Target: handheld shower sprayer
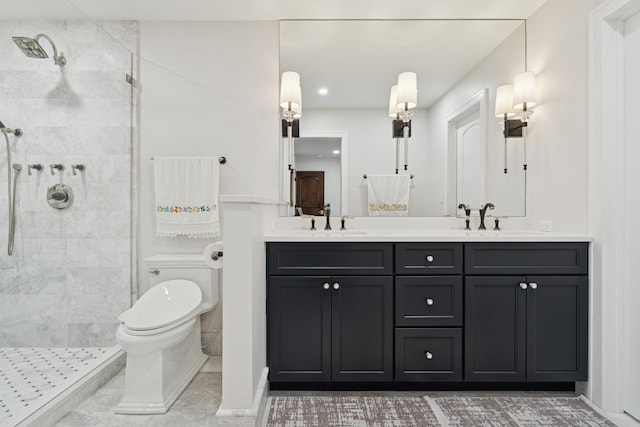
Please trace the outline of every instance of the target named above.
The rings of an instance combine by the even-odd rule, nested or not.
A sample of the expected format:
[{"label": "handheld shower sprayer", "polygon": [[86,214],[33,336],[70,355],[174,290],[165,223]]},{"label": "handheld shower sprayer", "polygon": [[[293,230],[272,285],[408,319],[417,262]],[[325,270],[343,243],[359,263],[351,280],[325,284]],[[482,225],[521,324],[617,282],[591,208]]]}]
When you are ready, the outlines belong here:
[{"label": "handheld shower sprayer", "polygon": [[6,135],[7,134],[13,134],[16,136],[20,136],[23,134],[22,130],[18,128],[16,129],[7,128],[0,120],[0,131]]},{"label": "handheld shower sprayer", "polygon": [[[11,160],[11,150],[9,136],[10,133],[16,136],[21,136],[23,132],[19,129],[13,129],[7,128],[0,120],[0,131],[4,136],[6,143],[7,166],[8,202],[9,225],[8,230],[8,245],[7,252],[10,257],[13,253],[15,232],[15,216],[16,194],[17,178],[23,166],[17,163],[12,165]],[[11,165],[15,173],[15,177],[13,180],[13,187],[12,182]]]}]

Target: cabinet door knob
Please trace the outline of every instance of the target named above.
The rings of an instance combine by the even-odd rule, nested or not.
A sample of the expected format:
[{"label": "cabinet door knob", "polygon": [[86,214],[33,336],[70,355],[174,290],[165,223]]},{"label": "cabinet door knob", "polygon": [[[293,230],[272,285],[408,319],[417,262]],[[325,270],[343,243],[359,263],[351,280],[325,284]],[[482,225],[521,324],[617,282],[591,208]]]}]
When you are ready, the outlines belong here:
[{"label": "cabinet door knob", "polygon": [[324,289],[326,290],[330,289],[330,284],[328,283],[324,283],[323,286]]},{"label": "cabinet door knob", "polygon": [[527,283],[520,283],[519,285],[521,289],[526,290],[528,287]]},{"label": "cabinet door knob", "polygon": [[425,357],[429,360],[433,359],[433,354],[431,352],[427,351],[425,353]]},{"label": "cabinet door knob", "polygon": [[529,287],[534,290],[537,289],[538,286],[537,283],[533,282],[529,284]]},{"label": "cabinet door knob", "polygon": [[153,270],[149,270],[149,274],[150,273],[154,275],[158,275],[160,274],[160,270],[158,269],[151,269]]},{"label": "cabinet door knob", "polygon": [[333,285],[333,289],[337,290],[338,289],[340,288],[340,284],[338,283],[334,283]]},{"label": "cabinet door knob", "polygon": [[426,297],[425,302],[428,306],[432,306],[434,304],[434,300],[431,298],[427,298]]},{"label": "cabinet door knob", "polygon": [[434,261],[434,257],[431,255],[427,255],[426,257],[426,261],[430,263]]}]

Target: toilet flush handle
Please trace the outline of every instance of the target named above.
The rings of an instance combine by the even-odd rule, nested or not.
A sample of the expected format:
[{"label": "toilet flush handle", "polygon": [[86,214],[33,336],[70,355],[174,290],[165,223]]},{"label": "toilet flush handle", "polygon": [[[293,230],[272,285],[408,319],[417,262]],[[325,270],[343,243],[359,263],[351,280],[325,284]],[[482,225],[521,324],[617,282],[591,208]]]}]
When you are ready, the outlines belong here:
[{"label": "toilet flush handle", "polygon": [[154,275],[158,275],[160,274],[160,270],[158,269],[152,269],[154,270],[149,270],[149,274],[150,273]]}]

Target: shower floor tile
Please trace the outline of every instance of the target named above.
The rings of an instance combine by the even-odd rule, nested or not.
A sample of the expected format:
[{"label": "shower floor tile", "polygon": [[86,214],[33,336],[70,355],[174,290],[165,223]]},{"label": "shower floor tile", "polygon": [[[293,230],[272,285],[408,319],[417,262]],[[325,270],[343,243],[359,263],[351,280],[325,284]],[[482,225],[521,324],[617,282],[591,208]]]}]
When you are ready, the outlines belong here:
[{"label": "shower floor tile", "polygon": [[108,347],[104,348],[0,348],[0,427],[10,427],[15,426],[113,355],[118,351],[118,347]]}]

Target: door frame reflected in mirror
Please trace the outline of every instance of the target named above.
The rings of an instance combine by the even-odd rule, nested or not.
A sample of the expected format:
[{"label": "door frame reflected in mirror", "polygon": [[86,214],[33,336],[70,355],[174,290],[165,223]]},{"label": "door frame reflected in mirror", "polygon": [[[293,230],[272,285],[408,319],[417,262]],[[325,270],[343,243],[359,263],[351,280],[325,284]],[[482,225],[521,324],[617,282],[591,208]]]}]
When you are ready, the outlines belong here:
[{"label": "door frame reflected in mirror", "polygon": [[317,138],[340,139],[340,167],[341,171],[340,182],[340,203],[341,205],[339,210],[332,210],[332,215],[348,215],[349,209],[348,184],[348,168],[349,136],[349,132],[345,130],[325,131],[306,131],[300,130],[300,138]]},{"label": "door frame reflected in mirror", "polygon": [[[483,167],[487,164],[488,135],[489,105],[489,89],[485,88],[477,93],[470,99],[447,116],[447,164],[445,170],[445,175],[446,195],[444,203],[446,216],[457,216],[457,206],[461,203],[473,206],[473,208],[478,207],[487,201],[476,202],[468,200],[460,200],[462,183],[460,166],[461,160],[459,155],[458,137],[457,133],[460,122],[468,118],[471,114],[479,113],[479,118],[483,158]],[[484,178],[482,200],[486,197],[487,187],[486,177]],[[486,171],[483,171],[483,176],[486,176]]]}]

